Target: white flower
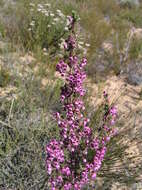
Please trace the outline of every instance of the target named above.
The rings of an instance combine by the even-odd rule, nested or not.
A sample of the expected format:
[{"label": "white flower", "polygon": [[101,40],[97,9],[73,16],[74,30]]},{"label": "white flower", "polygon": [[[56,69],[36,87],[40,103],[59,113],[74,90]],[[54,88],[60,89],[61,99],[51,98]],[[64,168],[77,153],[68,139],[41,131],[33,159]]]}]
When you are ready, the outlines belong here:
[{"label": "white flower", "polygon": [[64,20],[65,16],[63,13],[59,12],[58,11],[58,15],[62,18],[63,18]]},{"label": "white flower", "polygon": [[53,20],[56,22],[60,21],[59,20],[59,18],[54,18]]},{"label": "white flower", "polygon": [[64,31],[68,31],[69,30],[68,27],[63,28],[66,30]]},{"label": "white flower", "polygon": [[61,10],[57,9],[56,12],[61,13]]},{"label": "white flower", "polygon": [[65,15],[60,11],[62,10],[57,9],[59,10],[56,10],[57,13],[60,17],[65,18]]},{"label": "white flower", "polygon": [[50,13],[50,16],[54,17],[55,15],[52,13]]},{"label": "white flower", "polygon": [[27,29],[30,31],[33,29],[29,28]]},{"label": "white flower", "polygon": [[59,39],[63,42],[65,41],[63,38]]},{"label": "white flower", "polygon": [[50,7],[52,5],[48,3],[47,3],[43,5]]},{"label": "white flower", "polygon": [[70,24],[69,20],[67,20],[66,25],[69,26]]},{"label": "white flower", "polygon": [[48,50],[45,48],[43,48],[43,51],[46,52]]},{"label": "white flower", "polygon": [[78,48],[81,49],[83,49],[83,47],[79,44],[78,43]]},{"label": "white flower", "polygon": [[30,26],[34,26],[35,25],[35,21],[32,21],[30,24]]},{"label": "white flower", "polygon": [[35,6],[35,4],[31,3],[30,2],[30,6]]},{"label": "white flower", "polygon": [[43,8],[41,12],[44,14],[46,14],[48,12],[44,9]]},{"label": "white flower", "polygon": [[40,8],[38,8],[37,11],[40,12],[43,10]]},{"label": "white flower", "polygon": [[44,55],[48,55],[47,50],[46,48],[43,48],[43,53]]},{"label": "white flower", "polygon": [[52,25],[48,25],[48,28],[52,27],[50,26]]},{"label": "white flower", "polygon": [[40,8],[43,8],[43,5],[41,4],[36,5]]},{"label": "white flower", "polygon": [[64,49],[64,44],[65,40],[63,39],[60,45],[60,49]]},{"label": "white flower", "polygon": [[83,45],[85,43],[81,41],[77,42],[81,45]]},{"label": "white flower", "polygon": [[48,18],[49,14],[48,11],[47,13],[46,11],[45,16],[47,16]]},{"label": "white flower", "polygon": [[86,47],[90,47],[90,44],[86,43],[85,45]]}]

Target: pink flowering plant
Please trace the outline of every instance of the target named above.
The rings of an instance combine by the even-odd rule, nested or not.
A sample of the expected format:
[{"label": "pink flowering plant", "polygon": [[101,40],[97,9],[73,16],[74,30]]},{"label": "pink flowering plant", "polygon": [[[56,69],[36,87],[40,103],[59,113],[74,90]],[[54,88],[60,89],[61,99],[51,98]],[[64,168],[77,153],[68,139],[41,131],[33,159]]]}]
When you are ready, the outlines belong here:
[{"label": "pink flowering plant", "polygon": [[89,119],[85,117],[84,111],[85,107],[83,101],[83,97],[85,94],[85,90],[83,87],[83,82],[86,78],[86,74],[84,68],[87,63],[87,59],[85,57],[81,58],[77,55],[76,56],[77,43],[75,31],[75,23],[77,22],[78,18],[73,11],[72,16],[68,17],[70,23],[68,27],[69,27],[69,35],[64,44],[65,56],[59,62],[56,67],[56,69],[61,75],[64,79],[64,85],[61,89],[61,93],[60,100],[62,104],[62,110],[54,115],[57,121],[60,135],[58,139],[53,139],[47,144],[46,151],[47,158],[46,159],[46,165],[47,171],[49,178],[49,188],[52,190],[57,190],[61,189],[66,190],[80,190],[88,185],[94,187],[97,174],[100,169],[106,153],[107,149],[107,145],[112,137],[116,134],[116,129],[115,131],[114,126],[117,114],[117,109],[113,106],[109,106],[108,97],[107,93],[104,91],[104,99],[105,101],[104,106],[103,123],[99,132],[95,133],[95,130],[89,127]]}]

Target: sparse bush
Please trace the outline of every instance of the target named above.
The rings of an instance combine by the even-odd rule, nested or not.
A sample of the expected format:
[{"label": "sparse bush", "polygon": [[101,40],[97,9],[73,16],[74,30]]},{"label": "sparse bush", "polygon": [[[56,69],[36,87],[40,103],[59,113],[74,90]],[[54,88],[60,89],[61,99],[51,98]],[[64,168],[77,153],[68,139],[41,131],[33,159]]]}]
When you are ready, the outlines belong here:
[{"label": "sparse bush", "polygon": [[4,87],[8,85],[7,84],[10,82],[10,75],[8,70],[0,66],[0,87]]},{"label": "sparse bush", "polygon": [[132,24],[134,25],[132,26],[138,27],[142,27],[142,12],[141,8],[135,8],[131,9],[126,9],[122,10],[119,14],[120,19],[122,20],[126,20],[126,21],[131,23]]},{"label": "sparse bush", "polygon": [[13,104],[9,100],[0,101],[0,121],[4,123],[0,123],[0,189],[27,189],[31,189],[36,190],[43,189],[43,190],[47,189],[47,177],[44,160],[45,158],[45,147],[50,138],[58,135],[58,131],[57,127],[55,123],[51,118],[51,112],[59,107],[58,94],[59,96],[60,86],[61,86],[60,81],[56,81],[56,84],[47,84],[46,89],[42,90],[40,80],[34,79],[34,81],[30,78],[21,81],[19,87],[20,93],[16,99],[12,100]]},{"label": "sparse bush", "polygon": [[[36,48],[38,46],[45,51],[44,52],[49,54],[50,50],[53,54],[55,50],[55,52],[59,49],[60,41],[61,43],[61,38],[63,39],[67,32],[67,23],[66,16],[60,11],[62,10],[54,10],[54,13],[53,11],[50,4],[47,3],[43,4],[42,3],[38,4],[32,4],[31,2],[30,7],[30,13],[31,21],[28,28],[31,38],[31,46]],[[53,51],[52,49],[53,47]]]}]

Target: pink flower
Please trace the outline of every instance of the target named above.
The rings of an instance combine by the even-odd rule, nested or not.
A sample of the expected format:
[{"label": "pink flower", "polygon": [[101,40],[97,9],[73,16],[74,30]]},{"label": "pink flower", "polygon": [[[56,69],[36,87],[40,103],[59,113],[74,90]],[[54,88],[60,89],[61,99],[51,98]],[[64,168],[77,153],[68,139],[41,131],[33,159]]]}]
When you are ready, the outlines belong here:
[{"label": "pink flower", "polygon": [[71,190],[72,188],[72,184],[70,183],[66,183],[64,186],[64,190]]},{"label": "pink flower", "polygon": [[96,173],[93,173],[92,178],[92,180],[95,180],[96,178]]},{"label": "pink flower", "polygon": [[85,94],[85,90],[83,86],[83,83],[86,78],[86,74],[84,68],[87,63],[87,60],[84,56],[80,61],[79,56],[76,55],[74,50],[76,47],[76,39],[75,35],[74,26],[76,19],[73,13],[73,17],[68,17],[70,34],[65,41],[64,46],[65,50],[65,54],[64,58],[59,61],[56,67],[56,69],[61,75],[64,79],[64,84],[61,88],[60,102],[62,104],[60,112],[58,112],[53,116],[57,120],[58,130],[59,132],[57,136],[58,140],[54,139],[50,140],[46,147],[46,164],[47,172],[49,179],[49,189],[55,190],[59,189],[68,190],[80,190],[84,188],[87,184],[95,183],[96,176],[102,165],[107,149],[107,144],[113,136],[117,133],[113,126],[116,120],[117,114],[117,110],[115,106],[110,107],[108,99],[108,94],[104,91],[104,115],[101,122],[102,124],[101,129],[95,133],[95,129],[93,127],[89,127],[89,119],[84,116],[86,115],[82,112],[86,109],[82,98]]},{"label": "pink flower", "polygon": [[65,41],[64,43],[64,49],[67,50],[68,49],[68,45]]},{"label": "pink flower", "polygon": [[68,176],[72,175],[71,174],[69,167],[64,167],[62,170],[62,174]]}]

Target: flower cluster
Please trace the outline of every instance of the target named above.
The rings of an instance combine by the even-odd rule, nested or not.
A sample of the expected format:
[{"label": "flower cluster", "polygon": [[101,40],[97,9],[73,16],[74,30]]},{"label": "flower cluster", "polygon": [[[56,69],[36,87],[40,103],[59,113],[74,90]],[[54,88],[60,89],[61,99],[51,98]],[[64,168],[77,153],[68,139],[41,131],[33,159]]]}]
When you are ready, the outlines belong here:
[{"label": "flower cluster", "polygon": [[67,68],[67,64],[62,60],[60,60],[56,67],[56,70],[62,75],[60,76],[64,76],[66,72]]},{"label": "flower cluster", "polygon": [[48,174],[51,174],[52,172],[52,166],[54,166],[58,171],[60,168],[60,164],[64,162],[64,155],[63,151],[60,146],[61,146],[60,142],[55,141],[57,140],[52,140],[49,144],[47,148],[47,157],[48,161],[47,162],[48,170]]},{"label": "flower cluster", "polygon": [[[65,15],[63,14],[61,10],[57,9],[56,12],[53,12],[51,8],[51,4],[48,3],[42,4],[41,3],[39,4],[30,3],[30,8],[31,6],[30,10],[32,14],[33,13],[32,15],[36,13],[38,13],[39,16],[40,14],[44,17],[51,20],[49,24],[48,22],[48,25],[47,25],[49,29],[52,25],[56,25],[57,23],[61,24],[65,23],[65,27],[67,27],[64,29],[67,29],[68,22]],[[35,23],[33,19],[30,24],[31,28],[30,26],[29,30],[32,30],[35,25]]]},{"label": "flower cluster", "polygon": [[116,119],[117,113],[115,106],[109,107],[108,96],[104,91],[104,96],[105,100],[104,109],[103,125],[102,126],[101,131],[98,135],[94,134],[94,130],[89,126],[89,119],[85,117],[83,112],[85,108],[82,98],[85,94],[85,90],[83,87],[83,82],[86,77],[84,70],[84,68],[87,63],[87,59],[84,57],[80,60],[78,56],[74,53],[77,46],[76,38],[74,28],[75,22],[77,21],[77,17],[75,13],[73,13],[72,17],[69,17],[69,22],[68,26],[70,31],[69,37],[65,41],[64,47],[65,51],[65,55],[63,59],[59,61],[56,68],[59,73],[64,77],[65,83],[63,87],[61,87],[61,97],[62,109],[60,113],[58,111],[55,115],[58,125],[60,133],[60,136],[58,141],[54,139],[50,141],[46,148],[47,156],[46,162],[47,172],[49,176],[49,185],[51,190],[63,189],[66,190],[81,190],[85,186],[89,184],[94,184],[94,180],[96,179],[97,173],[100,169],[106,153],[107,149],[107,144],[111,138],[116,134],[113,128],[114,123]]},{"label": "flower cluster", "polygon": [[[52,9],[52,8],[51,4],[47,3],[31,3],[29,4],[30,8],[31,22],[29,23],[29,27],[28,29],[31,34],[32,37],[33,35],[34,40],[37,39],[38,36],[44,36],[44,43],[45,45],[46,37],[46,33],[50,34],[52,37],[52,33],[59,34],[61,33],[60,37],[57,43],[61,50],[65,48],[66,49],[70,49],[70,46],[75,46],[75,40],[70,35],[69,37],[66,41],[65,39],[66,33],[68,33],[71,29],[72,26],[70,24],[72,21],[72,17],[70,16],[65,15],[62,11],[58,9],[56,10]],[[86,54],[90,45],[89,43],[83,43],[83,41],[84,37],[82,37],[80,31],[78,31],[78,42],[77,47],[80,52]],[[42,47],[43,48],[43,52],[46,56],[47,54],[47,47]],[[61,51],[59,55],[62,57],[62,54]],[[40,29],[42,27],[42,32]],[[41,25],[42,23],[42,26],[39,26]],[[38,40],[41,41],[41,39]],[[39,28],[39,32],[38,30]]]},{"label": "flower cluster", "polygon": [[[30,3],[29,8],[31,21],[30,21],[28,29],[29,31],[29,35],[32,41],[33,45],[35,44],[33,43],[38,43],[42,49],[44,55],[49,55],[49,47],[53,47],[52,46],[58,50],[59,53],[59,48],[64,40],[65,37],[64,37],[69,31],[69,27],[70,17],[66,16],[61,10],[52,8],[51,4],[47,3]],[[56,35],[56,40],[55,38]]]}]

